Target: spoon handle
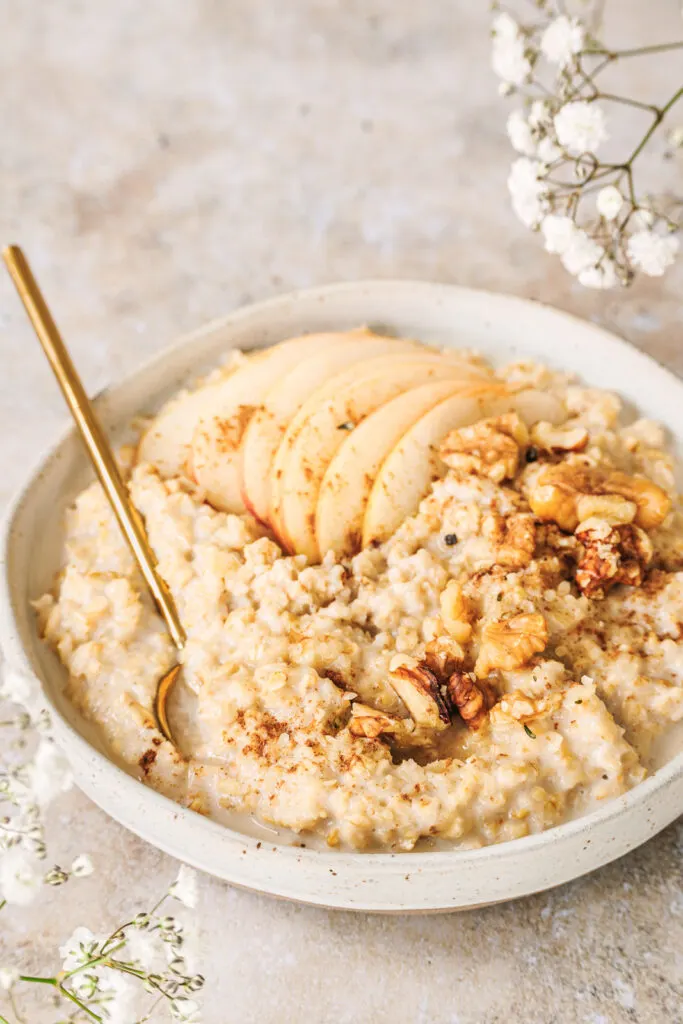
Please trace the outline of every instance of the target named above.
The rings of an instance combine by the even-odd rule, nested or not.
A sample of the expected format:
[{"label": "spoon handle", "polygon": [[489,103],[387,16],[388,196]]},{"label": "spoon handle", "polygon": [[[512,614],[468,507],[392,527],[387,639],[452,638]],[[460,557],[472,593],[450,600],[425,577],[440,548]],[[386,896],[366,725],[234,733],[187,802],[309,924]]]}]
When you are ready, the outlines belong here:
[{"label": "spoon handle", "polygon": [[97,474],[127,542],[160,611],[177,648],[182,649],[186,638],[169,588],[157,570],[156,560],[148,541],[141,517],[132,503],[127,489],[121,477],[111,448],[96,416],[72,361],[24,255],[19,246],[9,246],[3,250],[3,258],[10,275],[59,384],[85,444]]}]

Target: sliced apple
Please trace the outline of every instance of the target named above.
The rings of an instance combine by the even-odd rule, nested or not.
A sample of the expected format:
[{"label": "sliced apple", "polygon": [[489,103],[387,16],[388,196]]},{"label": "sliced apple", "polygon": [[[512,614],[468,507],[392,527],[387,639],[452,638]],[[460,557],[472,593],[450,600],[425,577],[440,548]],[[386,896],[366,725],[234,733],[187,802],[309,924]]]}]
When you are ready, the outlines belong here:
[{"label": "sliced apple", "polygon": [[[222,511],[241,513],[246,510],[242,495],[242,438],[252,415],[267,393],[281,377],[331,344],[338,345],[342,336],[338,333],[323,333],[308,335],[288,340],[265,350],[261,358],[253,362],[249,361],[208,395],[195,425],[192,437],[191,467],[194,479],[208,501]],[[371,332],[360,329],[354,335],[370,339],[374,337]]]},{"label": "sliced apple", "polygon": [[361,548],[364,516],[369,494],[381,465],[408,429],[429,410],[451,395],[471,387],[468,382],[447,380],[430,382],[404,392],[386,403],[365,418],[344,441],[327,468],[319,492],[316,514],[316,536],[321,557],[331,550],[339,557],[355,554]]},{"label": "sliced apple", "polygon": [[356,331],[331,336],[325,348],[290,371],[268,391],[261,406],[254,412],[246,429],[242,444],[243,484],[243,500],[250,512],[263,522],[267,521],[271,501],[270,470],[276,453],[288,424],[306,399],[328,380],[342,371],[345,367],[369,360],[380,355],[406,353],[419,347],[416,342],[374,335],[366,331]]},{"label": "sliced apple", "polygon": [[438,456],[440,443],[449,431],[474,423],[479,419],[516,409],[529,426],[548,415],[554,424],[566,420],[566,411],[561,401],[546,392],[527,389],[511,395],[503,384],[485,391],[480,389],[453,395],[437,405],[418,420],[408,429],[380,467],[368,498],[362,529],[362,546],[384,542],[398,529],[405,520],[415,514],[434,481],[443,476],[447,469]]},{"label": "sliced apple", "polygon": [[[439,353],[400,357],[381,357],[352,368],[330,381],[305,403],[290,423],[274,460],[271,472],[272,501],[268,520],[280,539],[290,551],[306,554],[311,562],[320,558],[315,529],[316,509],[320,485],[329,464],[350,431],[376,409],[402,392],[431,380],[458,380],[463,376],[462,363]],[[487,386],[479,379],[479,386]]]},{"label": "sliced apple", "polygon": [[[145,462],[152,464],[163,477],[185,476],[191,479],[191,444],[194,430],[204,409],[225,379],[223,376],[219,381],[202,385],[173,398],[163,406],[142,436],[138,445],[136,461],[140,463]],[[225,376],[235,373],[235,368]]]}]

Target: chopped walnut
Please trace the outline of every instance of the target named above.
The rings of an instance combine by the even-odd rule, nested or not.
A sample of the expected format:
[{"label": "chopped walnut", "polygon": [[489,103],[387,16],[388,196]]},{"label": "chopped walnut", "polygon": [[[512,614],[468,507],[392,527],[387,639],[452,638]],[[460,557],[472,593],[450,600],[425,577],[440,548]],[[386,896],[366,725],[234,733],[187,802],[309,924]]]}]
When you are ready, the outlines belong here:
[{"label": "chopped walnut", "polygon": [[513,670],[526,664],[533,655],[544,650],[548,640],[547,626],[543,615],[539,613],[528,613],[489,623],[483,630],[482,640],[475,668],[476,676],[480,679],[485,677],[493,669]]},{"label": "chopped walnut", "polygon": [[457,671],[450,676],[447,685],[447,694],[452,704],[458,711],[460,716],[469,728],[475,730],[479,729],[485,720],[489,711],[496,701],[491,688],[485,683],[477,680],[473,673]]},{"label": "chopped walnut", "polygon": [[573,532],[580,521],[579,502],[586,496],[618,496],[636,504],[635,523],[644,529],[651,529],[659,525],[669,512],[671,502],[665,491],[649,479],[629,476],[620,471],[565,462],[548,468],[537,477],[530,490],[528,497],[530,508],[540,519],[553,521],[568,532]]},{"label": "chopped walnut", "polygon": [[441,445],[440,456],[449,467],[462,473],[485,476],[497,483],[514,476],[519,466],[520,448],[525,446],[528,440],[528,432],[524,423],[516,413],[508,413],[501,416],[480,421],[476,424],[451,431]]},{"label": "chopped walnut", "polygon": [[446,704],[441,694],[437,676],[424,664],[411,665],[403,664],[392,669],[390,676],[391,685],[408,710],[416,725],[434,730],[444,730],[450,723],[450,715]]},{"label": "chopped walnut", "polygon": [[580,525],[575,533],[583,548],[576,570],[576,582],[582,593],[591,598],[603,598],[608,590],[617,583],[638,586],[643,582],[645,571],[653,556],[653,546],[647,534],[634,524],[613,525],[603,519],[591,518]]},{"label": "chopped walnut", "polygon": [[482,534],[494,545],[494,556],[497,565],[513,568],[523,568],[529,565],[533,557],[536,544],[536,529],[533,515],[522,513],[504,517],[497,513],[491,513],[482,522]]},{"label": "chopped walnut", "polygon": [[396,735],[405,735],[412,731],[413,723],[410,719],[402,719],[358,702],[352,705],[351,712],[351,718],[349,722],[349,730],[353,735],[376,740],[381,734]]},{"label": "chopped walnut", "polygon": [[539,449],[556,454],[569,451],[582,451],[589,442],[589,432],[583,427],[571,427],[565,426],[557,427],[546,421],[540,421],[531,428],[530,435],[532,443]]},{"label": "chopped walnut", "polygon": [[461,584],[455,580],[450,580],[440,596],[440,606],[442,621],[449,634],[460,644],[467,643],[471,636],[472,628],[470,621],[472,612],[463,592]]},{"label": "chopped walnut", "polygon": [[446,676],[453,672],[465,660],[465,652],[461,645],[453,637],[446,634],[435,637],[426,644],[424,661],[431,672],[439,678]]},{"label": "chopped walnut", "polygon": [[577,502],[577,512],[580,523],[590,518],[596,517],[615,525],[634,522],[637,511],[636,503],[616,494],[607,494],[605,495],[582,495]]}]

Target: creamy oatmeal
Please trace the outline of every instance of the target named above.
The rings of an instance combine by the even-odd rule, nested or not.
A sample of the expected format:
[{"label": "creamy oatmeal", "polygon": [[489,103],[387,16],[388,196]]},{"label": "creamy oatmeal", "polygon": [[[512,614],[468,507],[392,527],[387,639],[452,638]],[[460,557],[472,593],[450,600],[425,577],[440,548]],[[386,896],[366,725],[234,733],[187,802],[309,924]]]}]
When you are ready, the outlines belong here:
[{"label": "creamy oatmeal", "polygon": [[[388,539],[347,556],[329,552],[315,565],[304,554],[286,555],[270,530],[248,514],[216,510],[186,469],[175,474],[140,460],[130,471],[129,487],[187,631],[183,679],[193,699],[175,710],[190,751],[185,761],[159,733],[153,713],[155,684],[177,656],[97,483],[84,490],[68,513],[63,568],[53,592],[35,602],[43,632],[69,670],[68,695],[100,727],[113,754],[152,786],[202,813],[243,811],[270,825],[323,836],[332,847],[410,850],[421,837],[439,837],[469,848],[539,832],[626,791],[645,777],[655,737],[683,715],[683,520],[662,430],[649,420],[622,425],[619,400],[538,366],[516,364],[486,378],[517,393],[532,386],[565,410],[556,423],[506,411],[451,429],[440,439],[440,472],[417,508]],[[338,425],[351,437],[355,423]]]}]

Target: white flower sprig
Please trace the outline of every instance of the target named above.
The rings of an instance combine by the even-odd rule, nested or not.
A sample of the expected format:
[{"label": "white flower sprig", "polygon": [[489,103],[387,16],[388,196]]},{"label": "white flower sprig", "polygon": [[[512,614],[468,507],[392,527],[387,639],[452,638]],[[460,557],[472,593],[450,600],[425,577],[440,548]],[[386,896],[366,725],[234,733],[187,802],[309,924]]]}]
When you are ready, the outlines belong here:
[{"label": "white flower sprig", "polygon": [[0,912],[6,904],[24,905],[36,898],[42,884],[59,885],[74,877],[84,876],[92,871],[92,865],[87,855],[79,855],[68,870],[55,866],[46,870],[47,847],[44,822],[44,812],[48,805],[62,793],[71,788],[74,779],[68,762],[51,736],[49,718],[38,702],[30,681],[25,676],[5,669],[0,687],[0,699],[15,707],[0,718],[0,728],[3,738],[0,761]]},{"label": "white flower sprig", "polygon": [[[189,1024],[198,1024],[201,1018],[201,1007],[196,998],[205,981],[192,967],[193,950],[188,947],[188,928],[178,917],[161,912],[168,900],[173,899],[192,909],[196,902],[196,877],[192,869],[183,866],[175,882],[151,910],[139,913],[131,920],[106,936],[98,936],[82,925],[58,948],[63,968],[53,977],[24,975],[14,964],[0,968],[0,988],[8,993],[17,1017],[15,1000],[23,984],[37,984],[50,987],[68,1014],[64,1021],[92,1021],[110,1024],[142,1024],[157,1019],[156,1010],[164,1003],[172,1020]],[[1,1024],[9,1024],[5,1017],[0,1016]]]},{"label": "white flower sprig", "polygon": [[[170,898],[193,910],[197,901],[196,872],[183,865],[175,881],[152,909],[139,914],[104,938],[81,926],[60,948],[62,968],[56,975],[46,977],[23,974],[17,965],[0,965],[0,995],[5,991],[17,1021],[22,1021],[15,1002],[23,984],[47,985],[65,1008],[60,1024],[94,1021],[103,1024],[142,1024],[158,1020],[157,1008],[164,1004],[173,1021],[197,1024],[202,1013],[196,997],[205,982],[192,965],[193,954],[187,925],[175,916],[160,913]],[[0,747],[0,828],[0,913],[10,904],[22,906],[37,898],[44,884],[58,887],[70,879],[92,875],[95,865],[87,854],[78,855],[67,870],[56,865],[45,871],[48,848],[44,820],[45,808],[74,783],[69,764],[52,737],[49,718],[29,677],[5,669],[0,686],[0,701],[16,707],[0,717],[4,741]],[[11,1024],[1,1013],[0,1024]],[[141,997],[150,1005],[140,1008]]]},{"label": "white flower sprig", "polygon": [[[547,251],[559,255],[564,267],[588,288],[605,288],[630,284],[637,272],[650,276],[661,276],[674,261],[679,248],[682,202],[672,197],[642,194],[633,168],[660,125],[683,95],[683,85],[679,85],[660,107],[600,89],[599,77],[606,68],[625,58],[683,49],[683,40],[623,50],[610,49],[600,40],[589,21],[600,5],[594,2],[582,3],[583,19],[569,15],[568,4],[544,0],[529,0],[525,10],[533,9],[526,20],[517,18],[494,2],[492,65],[501,82],[501,94],[522,96],[524,103],[508,117],[507,130],[512,145],[520,155],[513,163],[508,182],[513,208],[525,225],[542,233]],[[652,119],[636,145],[617,162],[601,161],[597,154],[609,137],[607,106],[613,102],[648,112]],[[670,147],[683,147],[683,131],[679,128],[668,133]]]}]

